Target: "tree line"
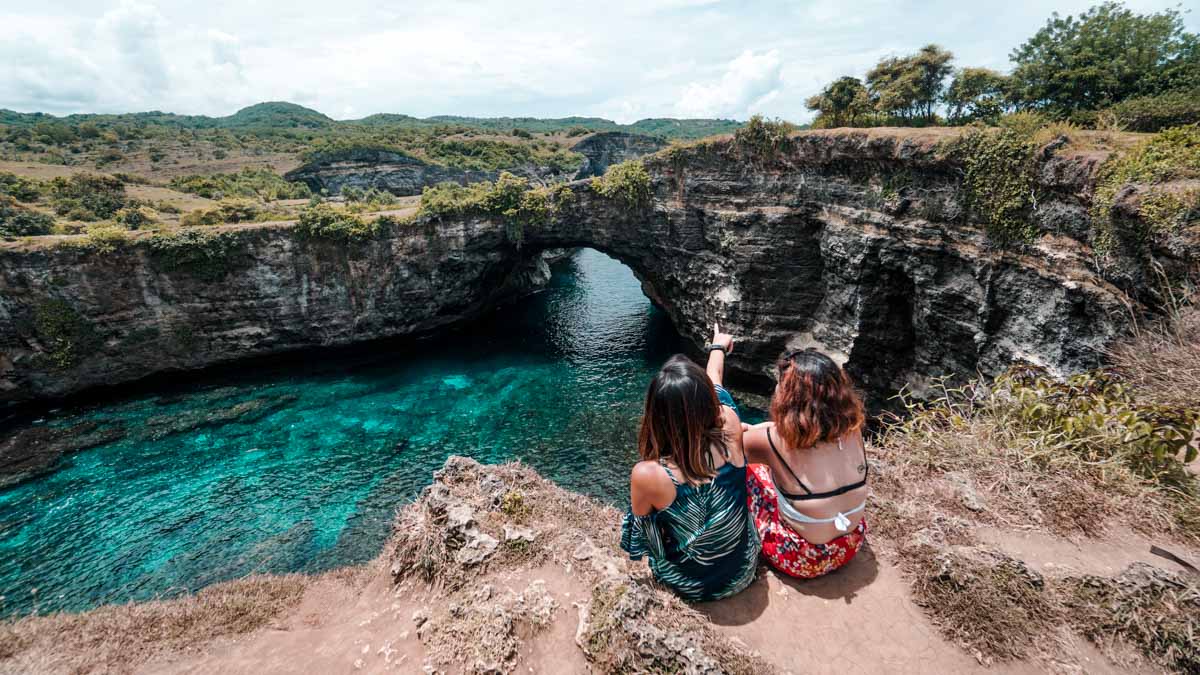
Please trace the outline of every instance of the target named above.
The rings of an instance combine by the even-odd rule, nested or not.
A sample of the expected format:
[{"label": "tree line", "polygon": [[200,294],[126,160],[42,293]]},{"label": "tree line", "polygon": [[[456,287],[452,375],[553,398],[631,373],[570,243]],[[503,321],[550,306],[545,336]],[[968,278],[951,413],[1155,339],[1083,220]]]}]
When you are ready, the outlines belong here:
[{"label": "tree line", "polygon": [[1089,126],[1102,122],[1144,131],[1200,120],[1200,36],[1185,31],[1181,11],[1170,9],[1154,14],[1137,14],[1118,2],[1105,2],[1076,17],[1053,14],[1042,29],[1010,53],[1011,73],[976,67],[954,68],[954,54],[935,44],[926,45],[913,54],[884,58],[863,77],[843,76],[806,101],[807,108],[818,113],[813,127],[962,125],[978,122],[994,125],[1003,115],[1024,110]]}]

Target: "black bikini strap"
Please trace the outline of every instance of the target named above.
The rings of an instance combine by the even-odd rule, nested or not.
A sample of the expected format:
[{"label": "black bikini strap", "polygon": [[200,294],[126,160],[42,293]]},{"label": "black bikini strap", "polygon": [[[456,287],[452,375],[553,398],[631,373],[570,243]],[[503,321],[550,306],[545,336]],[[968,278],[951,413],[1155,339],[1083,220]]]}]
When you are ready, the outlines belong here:
[{"label": "black bikini strap", "polygon": [[790,473],[797,484],[804,490],[806,494],[811,495],[812,492],[799,478],[777,449],[772,439],[770,427],[766,429],[766,434],[771,449],[784,468]]}]

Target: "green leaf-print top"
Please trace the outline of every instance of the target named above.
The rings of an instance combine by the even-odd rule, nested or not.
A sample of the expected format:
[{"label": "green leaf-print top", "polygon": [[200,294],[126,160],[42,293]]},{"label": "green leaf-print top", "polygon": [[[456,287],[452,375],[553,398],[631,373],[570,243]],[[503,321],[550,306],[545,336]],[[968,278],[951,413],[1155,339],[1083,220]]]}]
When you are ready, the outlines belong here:
[{"label": "green leaf-print top", "polygon": [[741,591],[753,581],[761,545],[747,506],[746,467],[725,463],[710,482],[698,485],[679,483],[671,471],[667,470],[676,488],[676,499],[666,508],[640,517],[627,511],[622,524],[621,546],[634,561],[649,556],[649,565],[656,579],[687,601],[704,601],[724,598]]}]

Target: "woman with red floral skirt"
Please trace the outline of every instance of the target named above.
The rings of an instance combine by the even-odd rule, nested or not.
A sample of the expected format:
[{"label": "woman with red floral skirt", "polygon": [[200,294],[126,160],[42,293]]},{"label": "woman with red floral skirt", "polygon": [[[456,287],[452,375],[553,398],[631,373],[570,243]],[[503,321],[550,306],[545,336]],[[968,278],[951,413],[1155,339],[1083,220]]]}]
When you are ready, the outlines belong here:
[{"label": "woman with red floral skirt", "polygon": [[745,429],[744,446],[750,466],[747,474],[748,504],[762,543],[762,555],[774,569],[797,578],[815,578],[840,568],[853,559],[865,541],[868,467],[861,433],[865,418],[862,403],[845,371],[829,357],[814,349],[788,351],[777,363],[778,382],[771,402],[771,421]]}]

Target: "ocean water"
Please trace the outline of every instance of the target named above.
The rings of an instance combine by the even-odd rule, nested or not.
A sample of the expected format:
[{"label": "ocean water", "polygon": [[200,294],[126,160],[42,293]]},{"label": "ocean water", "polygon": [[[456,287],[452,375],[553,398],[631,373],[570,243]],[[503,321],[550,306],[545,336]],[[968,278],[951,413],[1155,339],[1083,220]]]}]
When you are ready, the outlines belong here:
[{"label": "ocean water", "polygon": [[0,615],[86,609],[104,603],[165,597],[256,572],[314,572],[373,559],[386,539],[396,509],[415,497],[450,453],[493,463],[519,458],[564,487],[619,505],[627,504],[628,469],[636,459],[636,428],[646,385],[659,365],[683,346],[668,318],[648,301],[628,268],[587,248],[555,266],[550,288],[452,335],[403,346],[375,345],[268,366],[258,365],[206,374],[154,391],[48,413],[36,423],[66,426],[89,420],[125,431],[122,440],[64,457],[51,473],[0,492]]}]

